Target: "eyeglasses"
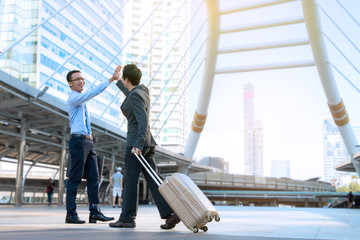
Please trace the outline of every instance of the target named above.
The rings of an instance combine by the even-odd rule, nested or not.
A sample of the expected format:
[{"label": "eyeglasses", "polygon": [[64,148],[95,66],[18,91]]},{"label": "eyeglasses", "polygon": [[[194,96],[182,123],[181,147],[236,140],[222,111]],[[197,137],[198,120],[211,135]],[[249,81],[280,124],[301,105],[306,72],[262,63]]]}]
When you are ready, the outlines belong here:
[{"label": "eyeglasses", "polygon": [[77,81],[81,81],[79,80],[84,81],[86,80],[83,78],[79,78],[81,77],[77,78],[73,80],[71,80],[72,82]]}]

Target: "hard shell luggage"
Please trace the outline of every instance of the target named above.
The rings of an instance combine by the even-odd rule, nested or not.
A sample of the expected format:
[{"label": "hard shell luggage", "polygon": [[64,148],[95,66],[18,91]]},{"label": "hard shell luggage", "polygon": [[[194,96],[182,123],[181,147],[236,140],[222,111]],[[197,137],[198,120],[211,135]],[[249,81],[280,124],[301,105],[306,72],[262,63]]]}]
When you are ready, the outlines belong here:
[{"label": "hard shell luggage", "polygon": [[196,233],[200,229],[205,232],[209,229],[205,225],[212,220],[219,221],[220,219],[218,212],[201,190],[197,186],[187,175],[179,173],[174,173],[174,174],[166,178],[163,183],[159,187],[159,191],[173,210],[186,226],[187,228]]},{"label": "hard shell luggage", "polygon": [[168,177],[163,182],[155,171],[149,165],[142,155],[138,156],[135,152],[133,152],[143,166],[159,187],[159,191],[164,198],[175,213],[181,220],[187,228],[196,233],[201,229],[205,232],[208,230],[206,224],[214,219],[218,222],[220,219],[219,214],[215,208],[204,194],[190,178],[184,174],[176,173]]}]

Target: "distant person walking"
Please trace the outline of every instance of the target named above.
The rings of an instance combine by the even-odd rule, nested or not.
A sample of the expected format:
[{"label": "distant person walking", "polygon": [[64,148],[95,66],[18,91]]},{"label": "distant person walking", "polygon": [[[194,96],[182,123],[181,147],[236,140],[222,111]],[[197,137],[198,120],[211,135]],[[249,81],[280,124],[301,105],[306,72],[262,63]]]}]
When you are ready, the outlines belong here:
[{"label": "distant person walking", "polygon": [[52,178],[50,178],[49,177],[48,182],[45,186],[45,193],[47,193],[48,199],[48,206],[50,206],[52,201],[52,197],[55,186],[55,184],[53,182]]},{"label": "distant person walking", "polygon": [[353,191],[350,191],[347,196],[347,200],[349,204],[349,207],[352,208],[354,199],[352,192]]},{"label": "distant person walking", "polygon": [[90,115],[87,109],[86,102],[104,91],[114,80],[118,80],[121,69],[120,64],[116,69],[112,77],[107,81],[101,83],[82,93],[85,85],[85,80],[79,70],[70,71],[67,75],[67,81],[72,91],[69,96],[67,102],[67,108],[69,115],[71,133],[69,141],[69,147],[71,158],[71,168],[69,174],[69,179],[67,184],[66,199],[66,208],[67,212],[66,216],[65,223],[82,224],[86,222],[79,218],[76,209],[76,202],[77,188],[83,177],[87,180],[87,185],[90,215],[89,216],[89,223],[95,223],[98,221],[106,221],[113,220],[113,217],[107,217],[103,214],[98,206],[99,202],[98,190],[99,176],[99,171],[97,161],[97,154],[93,142],[92,132],[90,122]]},{"label": "distant person walking", "polygon": [[115,208],[116,197],[118,196],[118,206],[120,209],[121,204],[122,188],[123,176],[121,173],[122,168],[118,166],[117,171],[117,172],[113,174],[110,180],[110,185],[113,189],[113,208]]}]

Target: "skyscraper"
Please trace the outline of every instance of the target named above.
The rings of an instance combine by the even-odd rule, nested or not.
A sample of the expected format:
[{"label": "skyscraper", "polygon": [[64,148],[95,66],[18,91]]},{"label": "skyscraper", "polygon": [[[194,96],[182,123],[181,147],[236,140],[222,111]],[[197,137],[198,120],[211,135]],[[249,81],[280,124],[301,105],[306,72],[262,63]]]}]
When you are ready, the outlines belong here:
[{"label": "skyscraper", "polygon": [[198,162],[203,165],[214,167],[213,171],[215,172],[228,173],[229,173],[229,163],[225,161],[222,157],[214,157],[208,156],[206,157],[202,157]]},{"label": "skyscraper", "polygon": [[[123,1],[86,1],[80,0],[73,2],[44,0],[45,1],[1,1],[1,8],[5,10],[1,14],[1,19],[8,19],[0,22],[2,47],[18,43],[0,58],[1,69],[37,88],[43,89],[48,86],[47,93],[51,94],[64,101],[67,99],[70,89],[66,80],[66,75],[70,70],[79,69],[86,80],[85,88],[88,88],[110,78],[116,66],[121,62],[117,55],[120,51],[123,41],[122,34],[123,20],[122,9]],[[88,105],[90,112],[98,116],[104,115],[105,119],[112,124],[117,123],[120,117],[118,104],[118,100],[111,102],[118,90],[115,85],[111,85],[107,90],[90,101]],[[40,25],[37,30],[28,35],[26,34]],[[24,36],[26,36],[22,41],[17,43]]]},{"label": "skyscraper", "polygon": [[263,131],[262,122],[254,119],[254,89],[253,84],[249,83],[244,86],[244,154],[245,174],[259,176],[263,176]]},{"label": "skyscraper", "polygon": [[[154,28],[151,34],[151,41],[154,41],[167,25],[168,20],[172,20],[168,28],[164,33],[164,37],[161,42],[157,42],[155,46],[154,59],[150,66],[150,76],[155,82],[151,84],[152,98],[154,105],[152,109],[151,118],[154,136],[159,144],[176,152],[183,152],[186,140],[188,136],[189,124],[188,114],[189,110],[189,93],[186,87],[189,81],[188,73],[186,71],[190,64],[188,48],[190,43],[190,28],[185,26],[190,22],[190,11],[191,13],[190,1],[175,0],[166,0],[161,9],[156,12],[153,24]],[[161,73],[156,74],[157,69],[162,63]],[[158,98],[158,94],[162,89],[162,95]]]},{"label": "skyscraper", "polygon": [[273,160],[271,164],[271,177],[281,178],[282,177],[290,178],[290,171],[289,160]]},{"label": "skyscraper", "polygon": [[[4,50],[13,43],[15,43],[41,23],[41,26],[5,54],[0,57],[0,69],[5,71],[34,87],[42,89],[47,86],[47,92],[65,101],[68,96],[70,89],[66,81],[66,75],[69,70],[80,69],[86,80],[85,89],[109,79],[116,66],[120,64],[124,65],[130,63],[138,64],[143,74],[142,82],[149,87],[152,105],[150,117],[150,125],[159,145],[175,147],[176,151],[182,152],[188,133],[188,113],[189,95],[186,89],[189,79],[186,70],[189,65],[189,53],[187,49],[189,45],[190,33],[189,27],[185,28],[190,20],[190,1],[174,0],[134,0],[126,1],[122,0],[88,1],[81,0],[71,1],[57,1],[46,0],[42,1],[0,1],[0,8],[5,10],[0,12],[0,48]],[[113,83],[107,90],[90,101],[88,105],[89,111],[109,123],[126,131],[126,121],[119,108],[124,97]]]},{"label": "skyscraper", "polygon": [[[188,135],[189,123],[188,117],[189,107],[189,93],[186,87],[189,81],[188,73],[185,71],[189,66],[189,53],[187,50],[189,46],[190,30],[187,26],[190,20],[191,5],[189,0],[184,1],[180,0],[166,0],[160,5],[161,1],[155,0],[151,1],[147,0],[136,0],[128,3],[124,14],[126,22],[124,29],[124,35],[126,39],[130,38],[143,22],[150,13],[149,9],[157,9],[153,12],[153,16],[145,24],[138,35],[125,47],[124,51],[126,52],[124,61],[129,64],[130,62],[141,63],[140,66],[143,71],[143,83],[149,87],[152,106],[150,110],[150,126],[158,144],[177,152],[183,152],[186,139]],[[144,55],[149,52],[147,56]]]},{"label": "skyscraper", "polygon": [[[332,119],[327,119],[323,121],[323,150],[324,172],[324,181],[331,182],[335,185],[343,185],[343,179],[345,179],[344,175],[348,175],[350,173],[337,171],[335,168],[337,165],[347,160],[350,160],[350,157],[347,151],[339,131],[337,127]],[[359,138],[360,130],[360,126],[355,126],[353,127],[355,135]]]}]

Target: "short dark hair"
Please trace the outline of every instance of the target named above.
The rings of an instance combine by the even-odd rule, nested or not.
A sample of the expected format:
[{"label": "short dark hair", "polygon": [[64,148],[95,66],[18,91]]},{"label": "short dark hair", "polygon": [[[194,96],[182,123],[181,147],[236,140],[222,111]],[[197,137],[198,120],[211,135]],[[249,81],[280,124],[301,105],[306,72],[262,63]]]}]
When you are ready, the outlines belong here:
[{"label": "short dark hair", "polygon": [[142,74],[141,70],[136,66],[138,65],[132,64],[128,64],[124,67],[123,71],[123,75],[122,75],[124,79],[128,78],[128,79],[133,86],[136,86],[140,84],[140,79],[141,81]]},{"label": "short dark hair", "polygon": [[73,80],[71,78],[72,74],[77,73],[81,73],[81,71],[79,70],[73,70],[69,72],[66,77],[68,82],[71,82]]}]

